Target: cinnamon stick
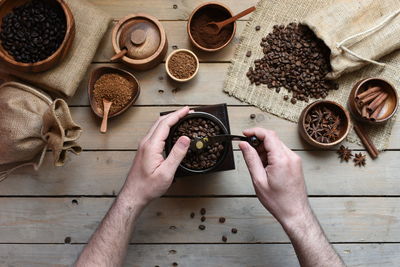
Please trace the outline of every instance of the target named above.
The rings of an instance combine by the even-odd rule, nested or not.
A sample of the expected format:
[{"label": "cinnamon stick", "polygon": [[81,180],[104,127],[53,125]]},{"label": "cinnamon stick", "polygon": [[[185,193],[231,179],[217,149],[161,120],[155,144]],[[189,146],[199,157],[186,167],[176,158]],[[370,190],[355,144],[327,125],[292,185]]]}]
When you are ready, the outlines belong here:
[{"label": "cinnamon stick", "polygon": [[373,87],[371,88],[370,88],[362,93],[356,96],[356,100],[362,99],[364,97],[370,94],[381,90],[381,88],[379,87]]},{"label": "cinnamon stick", "polygon": [[382,102],[376,109],[372,114],[370,117],[370,118],[372,121],[376,121],[376,120],[378,117],[380,113],[385,105],[385,102]]},{"label": "cinnamon stick", "polygon": [[354,125],[354,129],[357,134],[361,140],[364,146],[367,150],[371,157],[374,159],[378,157],[379,152],[375,146],[372,142],[362,126],[359,125],[355,123]]},{"label": "cinnamon stick", "polygon": [[362,106],[366,104],[367,104],[372,101],[377,97],[379,96],[381,92],[379,91],[368,95],[364,97],[359,100],[360,105]]},{"label": "cinnamon stick", "polygon": [[362,107],[362,114],[361,114],[364,119],[369,119],[369,117],[370,117],[368,112],[367,110],[367,106],[365,105],[363,106]]},{"label": "cinnamon stick", "polygon": [[381,103],[385,101],[388,96],[388,94],[384,92],[383,92],[378,96],[368,105],[367,110],[370,112],[374,112]]}]

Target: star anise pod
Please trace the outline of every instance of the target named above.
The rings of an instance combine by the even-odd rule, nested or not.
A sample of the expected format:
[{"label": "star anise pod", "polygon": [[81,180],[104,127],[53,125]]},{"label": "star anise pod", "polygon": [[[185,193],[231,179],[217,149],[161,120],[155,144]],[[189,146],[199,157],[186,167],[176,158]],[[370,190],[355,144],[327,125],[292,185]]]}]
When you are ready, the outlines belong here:
[{"label": "star anise pod", "polygon": [[307,132],[312,138],[316,139],[320,136],[321,136],[323,129],[322,129],[316,124],[311,124]]},{"label": "star anise pod", "polygon": [[367,165],[366,164],[366,155],[361,154],[363,153],[358,153],[357,155],[356,153],[353,160],[355,164],[355,166],[359,166],[359,167]]},{"label": "star anise pod", "polygon": [[315,108],[311,113],[312,122],[319,122],[324,118],[324,114],[321,109]]},{"label": "star anise pod", "polygon": [[338,151],[337,152],[339,155],[340,160],[341,158],[341,162],[345,161],[348,162],[353,156],[353,155],[350,149],[349,148],[342,145],[341,145]]}]

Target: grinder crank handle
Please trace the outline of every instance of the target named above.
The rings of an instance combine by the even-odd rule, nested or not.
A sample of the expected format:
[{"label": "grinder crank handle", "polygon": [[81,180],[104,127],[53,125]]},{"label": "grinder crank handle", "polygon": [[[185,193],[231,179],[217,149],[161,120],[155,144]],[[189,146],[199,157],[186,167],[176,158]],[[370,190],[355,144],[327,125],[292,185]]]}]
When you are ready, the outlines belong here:
[{"label": "grinder crank handle", "polygon": [[252,136],[248,137],[242,136],[231,135],[230,138],[232,140],[241,141],[245,141],[249,143],[252,147],[256,148],[261,144],[261,140],[259,140],[256,136]]}]

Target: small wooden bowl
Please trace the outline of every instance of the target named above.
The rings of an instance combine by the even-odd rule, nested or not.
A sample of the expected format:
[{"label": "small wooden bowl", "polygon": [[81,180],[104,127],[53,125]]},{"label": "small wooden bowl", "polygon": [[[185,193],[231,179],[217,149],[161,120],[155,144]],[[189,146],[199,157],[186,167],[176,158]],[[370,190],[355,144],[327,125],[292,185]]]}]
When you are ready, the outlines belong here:
[{"label": "small wooden bowl", "polygon": [[[123,46],[123,38],[124,34],[132,33],[130,29],[140,29],[144,31],[146,36],[142,43],[137,45],[132,44],[130,48],[133,49],[138,56],[136,58],[132,58],[127,55],[123,56],[121,61],[136,70],[148,70],[160,64],[164,59],[168,49],[168,43],[166,33],[161,23],[155,17],[141,13],[129,15],[123,18],[114,26],[112,34],[112,43],[115,53],[116,54],[120,53]],[[159,38],[159,42],[156,49],[150,48],[155,44],[148,40],[154,40],[154,38]],[[156,28],[158,33],[153,32]]]},{"label": "small wooden bowl", "polygon": [[102,105],[102,103],[97,103],[94,98],[93,93],[95,82],[104,74],[116,74],[120,75],[125,78],[132,83],[136,85],[136,88],[132,92],[132,99],[124,108],[117,112],[112,114],[109,114],[108,118],[116,117],[124,112],[131,106],[135,103],[140,94],[140,87],[138,82],[136,78],[129,72],[118,68],[108,67],[100,67],[92,71],[90,75],[88,86],[88,92],[89,100],[91,107],[93,111],[98,117],[103,118],[103,113],[101,107],[98,105]]},{"label": "small wooden bowl", "polygon": [[200,11],[200,10],[205,9],[210,7],[223,10],[229,12],[229,13],[232,18],[233,14],[232,11],[225,5],[221,3],[215,2],[205,2],[193,10],[188,20],[187,27],[187,32],[192,43],[198,48],[204,51],[209,52],[214,52],[222,49],[228,45],[232,40],[235,34],[236,30],[236,22],[233,22],[233,29],[230,37],[224,44],[219,47],[215,48],[208,48],[201,45],[196,42],[191,32],[191,26],[192,20],[195,14]]},{"label": "small wooden bowl", "polygon": [[[351,113],[357,120],[374,125],[381,124],[387,121],[393,117],[397,111],[399,101],[397,92],[394,86],[386,80],[378,78],[368,78],[360,81],[355,84],[352,89],[349,96],[348,103],[349,109]],[[356,103],[356,96],[365,91],[369,86],[377,86],[381,87],[383,91],[387,92],[389,96],[386,100],[385,105],[381,112],[379,117],[374,121],[369,120],[362,117],[360,108]]]},{"label": "small wooden bowl", "polygon": [[[62,0],[42,0],[53,5],[60,5],[64,13],[66,20],[66,27],[67,27],[64,39],[62,43],[55,53],[50,56],[44,60],[33,63],[22,63],[17,61],[0,45],[0,57],[5,64],[11,68],[24,72],[40,72],[45,71],[53,67],[61,62],[65,58],[69,51],[72,45],[75,35],[75,24],[73,15],[67,4]],[[30,1],[31,0],[4,0],[0,2],[0,28],[2,23],[4,16],[11,12],[13,8],[21,6]]]},{"label": "small wooden bowl", "polygon": [[[171,54],[167,57],[165,67],[166,71],[170,78],[176,81],[181,82],[186,82],[190,80],[195,77],[198,72],[199,68],[199,62],[198,58],[192,51],[185,49],[178,49],[174,51],[170,53]],[[172,75],[169,70],[168,65],[171,58],[174,54],[179,53],[177,52],[182,52],[187,53],[194,57],[196,61],[196,69],[194,73],[189,77],[185,79],[180,79]]]},{"label": "small wooden bowl", "polygon": [[[324,149],[328,149],[333,147],[337,145],[343,141],[347,136],[351,128],[350,116],[347,110],[341,105],[333,101],[325,100],[318,100],[308,105],[302,112],[299,118],[298,125],[299,132],[302,137],[306,142],[315,147]],[[339,137],[336,141],[329,143],[325,143],[319,142],[310,136],[307,132],[305,128],[305,121],[306,117],[310,110],[317,106],[324,106],[328,107],[333,111],[337,113],[341,117],[342,123],[342,128]]]}]

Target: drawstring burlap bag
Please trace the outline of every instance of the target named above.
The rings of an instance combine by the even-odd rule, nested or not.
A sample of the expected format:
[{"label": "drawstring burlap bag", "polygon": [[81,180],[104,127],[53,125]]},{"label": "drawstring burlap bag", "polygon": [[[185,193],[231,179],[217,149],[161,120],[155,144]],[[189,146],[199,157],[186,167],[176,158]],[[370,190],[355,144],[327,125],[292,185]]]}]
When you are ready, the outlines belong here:
[{"label": "drawstring burlap bag", "polygon": [[11,172],[20,167],[30,165],[36,170],[40,167],[47,149],[51,149],[53,153],[54,163],[57,167],[63,165],[66,157],[66,152],[70,151],[76,154],[81,152],[81,148],[76,142],[80,135],[82,130],[78,125],[73,122],[68,106],[64,100],[58,99],[54,101],[48,96],[35,88],[16,82],[6,82],[0,86],[0,181],[6,178]]},{"label": "drawstring burlap bag", "polygon": [[322,39],[331,50],[331,60],[332,72],[328,73],[328,78],[335,79],[344,74],[359,69],[365,65],[370,63],[393,69],[393,67],[377,61],[380,58],[400,48],[400,0],[364,0],[360,1],[338,0],[331,4],[331,5],[311,14],[304,19],[303,23],[308,25],[320,39]]}]

